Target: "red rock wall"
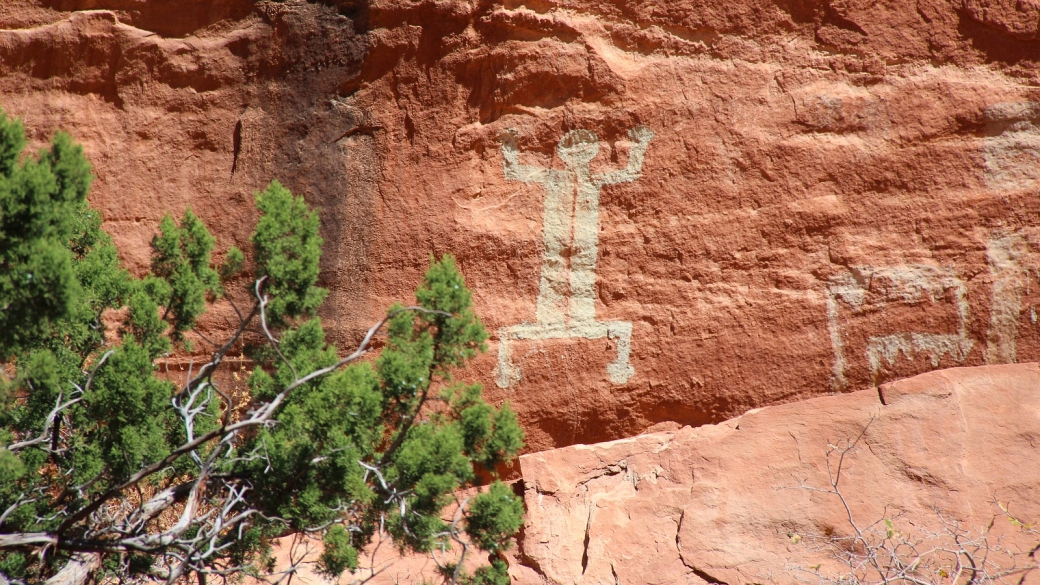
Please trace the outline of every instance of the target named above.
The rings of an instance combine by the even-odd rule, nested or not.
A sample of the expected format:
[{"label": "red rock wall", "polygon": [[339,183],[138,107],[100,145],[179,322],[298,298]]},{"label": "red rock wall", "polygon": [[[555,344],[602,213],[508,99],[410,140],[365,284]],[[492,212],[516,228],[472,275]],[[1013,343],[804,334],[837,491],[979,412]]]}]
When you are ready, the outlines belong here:
[{"label": "red rock wall", "polygon": [[[220,234],[223,245],[243,244],[254,218],[250,194],[275,176],[321,208],[327,244],[323,280],[333,291],[324,316],[338,342],[349,345],[389,302],[406,298],[433,253],[455,253],[494,339],[475,369],[495,400],[510,399],[520,412],[532,449],[618,438],[669,420],[693,425],[724,420],[753,407],[851,390],[941,367],[1040,359],[1040,336],[1034,308],[1040,299],[1040,113],[1038,24],[1030,4],[997,0],[665,2],[614,0],[397,1],[253,2],[246,0],[5,0],[0,12],[0,104],[23,118],[39,145],[61,127],[84,143],[98,173],[93,196],[128,265],[139,270],[147,263],[147,243],[164,210],[178,213],[189,204]],[[630,131],[641,125],[652,131],[641,165]],[[516,166],[504,167],[504,135],[516,136]],[[578,151],[594,142],[600,146],[586,173]],[[205,327],[227,328],[229,315],[217,312]],[[509,338],[510,360],[500,359],[501,338]]]}]

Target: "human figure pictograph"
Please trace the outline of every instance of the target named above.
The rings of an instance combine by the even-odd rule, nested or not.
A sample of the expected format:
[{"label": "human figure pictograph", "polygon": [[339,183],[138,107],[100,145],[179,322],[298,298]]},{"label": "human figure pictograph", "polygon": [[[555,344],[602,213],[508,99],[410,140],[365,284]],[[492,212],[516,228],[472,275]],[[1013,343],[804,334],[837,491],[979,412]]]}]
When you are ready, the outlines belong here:
[{"label": "human figure pictograph", "polygon": [[563,136],[557,147],[557,153],[566,166],[564,170],[539,168],[521,164],[515,135],[510,131],[503,135],[504,176],[507,180],[541,184],[545,190],[543,225],[544,254],[534,323],[525,323],[499,329],[499,359],[496,383],[503,389],[520,380],[520,368],[512,363],[511,341],[575,338],[596,339],[607,337],[617,341],[617,358],[606,367],[609,377],[614,384],[624,383],[635,373],[629,361],[631,346],[632,323],[619,321],[595,321],[595,272],[598,250],[600,190],[605,185],[635,181],[640,177],[645,152],[654,132],[644,126],[637,126],[628,132],[633,143],[626,168],[604,173],[592,173],[589,165],[598,153],[600,145],[596,134],[588,130],[574,130]]}]

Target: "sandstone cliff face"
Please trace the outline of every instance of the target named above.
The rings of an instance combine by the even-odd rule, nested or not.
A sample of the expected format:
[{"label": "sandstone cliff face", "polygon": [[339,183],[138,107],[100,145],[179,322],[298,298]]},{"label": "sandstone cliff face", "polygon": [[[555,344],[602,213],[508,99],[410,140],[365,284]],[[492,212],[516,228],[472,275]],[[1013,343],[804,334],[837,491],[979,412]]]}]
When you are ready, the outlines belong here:
[{"label": "sandstone cliff face", "polygon": [[[643,435],[629,439],[525,455],[521,459],[527,515],[522,544],[523,563],[512,571],[520,582],[562,584],[636,583],[653,584],[825,582],[817,574],[832,578],[850,570],[826,544],[837,541],[846,548],[857,527],[872,537],[885,536],[887,518],[904,541],[918,543],[918,550],[954,546],[951,527],[958,526],[962,540],[978,540],[989,524],[988,543],[1026,551],[1037,545],[1037,534],[1025,534],[1011,523],[1000,506],[1031,522],[1040,516],[1040,472],[1035,465],[1040,424],[1040,368],[1035,364],[948,369],[858,392],[758,410],[720,424]],[[828,464],[849,507],[847,513],[829,480]],[[1014,582],[1040,583],[1040,573],[1016,574]],[[847,452],[838,476],[839,452],[862,435],[854,450]],[[1012,567],[1010,558],[994,552],[991,559],[1006,569]]]},{"label": "sandstone cliff face", "polygon": [[[321,208],[327,244],[323,277],[332,294],[324,318],[345,346],[391,302],[409,294],[432,253],[455,253],[493,336],[489,353],[475,368],[496,400],[510,399],[519,411],[533,450],[626,437],[668,420],[694,425],[721,421],[755,407],[857,389],[941,367],[1040,359],[1035,306],[1040,298],[1040,165],[1039,34],[1035,6],[1001,0],[927,0],[895,2],[756,0],[746,2],[589,0],[254,2],[247,0],[5,0],[0,9],[0,98],[6,111],[22,116],[40,143],[61,127],[84,143],[98,174],[93,196],[128,265],[139,270],[147,261],[147,243],[164,210],[180,213],[189,203],[220,234],[222,245],[242,244],[254,219],[250,194],[275,176]],[[231,322],[219,312],[204,325],[216,333]]]}]

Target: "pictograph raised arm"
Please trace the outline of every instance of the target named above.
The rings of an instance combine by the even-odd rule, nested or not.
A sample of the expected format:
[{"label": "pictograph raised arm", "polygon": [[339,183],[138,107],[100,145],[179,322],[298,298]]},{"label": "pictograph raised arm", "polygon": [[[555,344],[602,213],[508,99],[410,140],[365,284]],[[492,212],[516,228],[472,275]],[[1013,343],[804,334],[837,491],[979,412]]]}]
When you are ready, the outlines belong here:
[{"label": "pictograph raised arm", "polygon": [[634,181],[640,177],[646,150],[655,133],[646,126],[637,126],[628,131],[629,138],[635,142],[630,151],[626,168],[599,175],[595,178],[596,183],[600,185],[614,184]]},{"label": "pictograph raised arm", "polygon": [[515,131],[511,129],[500,134],[502,145],[504,176],[506,180],[530,183],[543,183],[546,178],[546,169],[538,167],[523,165],[519,163],[519,150]]}]

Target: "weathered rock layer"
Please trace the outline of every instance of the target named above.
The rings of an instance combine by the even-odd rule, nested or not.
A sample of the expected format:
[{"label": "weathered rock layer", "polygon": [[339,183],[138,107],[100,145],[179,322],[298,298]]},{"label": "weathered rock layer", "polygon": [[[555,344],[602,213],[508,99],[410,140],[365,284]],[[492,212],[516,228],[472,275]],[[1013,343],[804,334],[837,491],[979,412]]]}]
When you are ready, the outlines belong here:
[{"label": "weathered rock layer", "polygon": [[[1037,360],[1040,349],[1035,305],[1040,301],[1040,95],[1037,76],[1040,44],[1035,6],[999,0],[897,1],[755,0],[745,2],[590,0],[255,2],[248,0],[5,0],[0,9],[0,98],[6,111],[24,117],[37,143],[64,128],[85,145],[98,174],[93,196],[128,265],[139,271],[147,261],[147,244],[162,214],[191,206],[220,234],[222,245],[243,244],[254,218],[250,194],[275,177],[321,208],[327,246],[322,277],[332,292],[324,317],[338,343],[350,345],[390,302],[406,298],[433,253],[455,253],[491,332],[491,352],[474,367],[496,399],[513,401],[536,449],[629,436],[668,420],[693,425],[722,421],[752,408],[872,385],[941,367]],[[230,324],[219,311],[204,326],[216,335]]]}]

